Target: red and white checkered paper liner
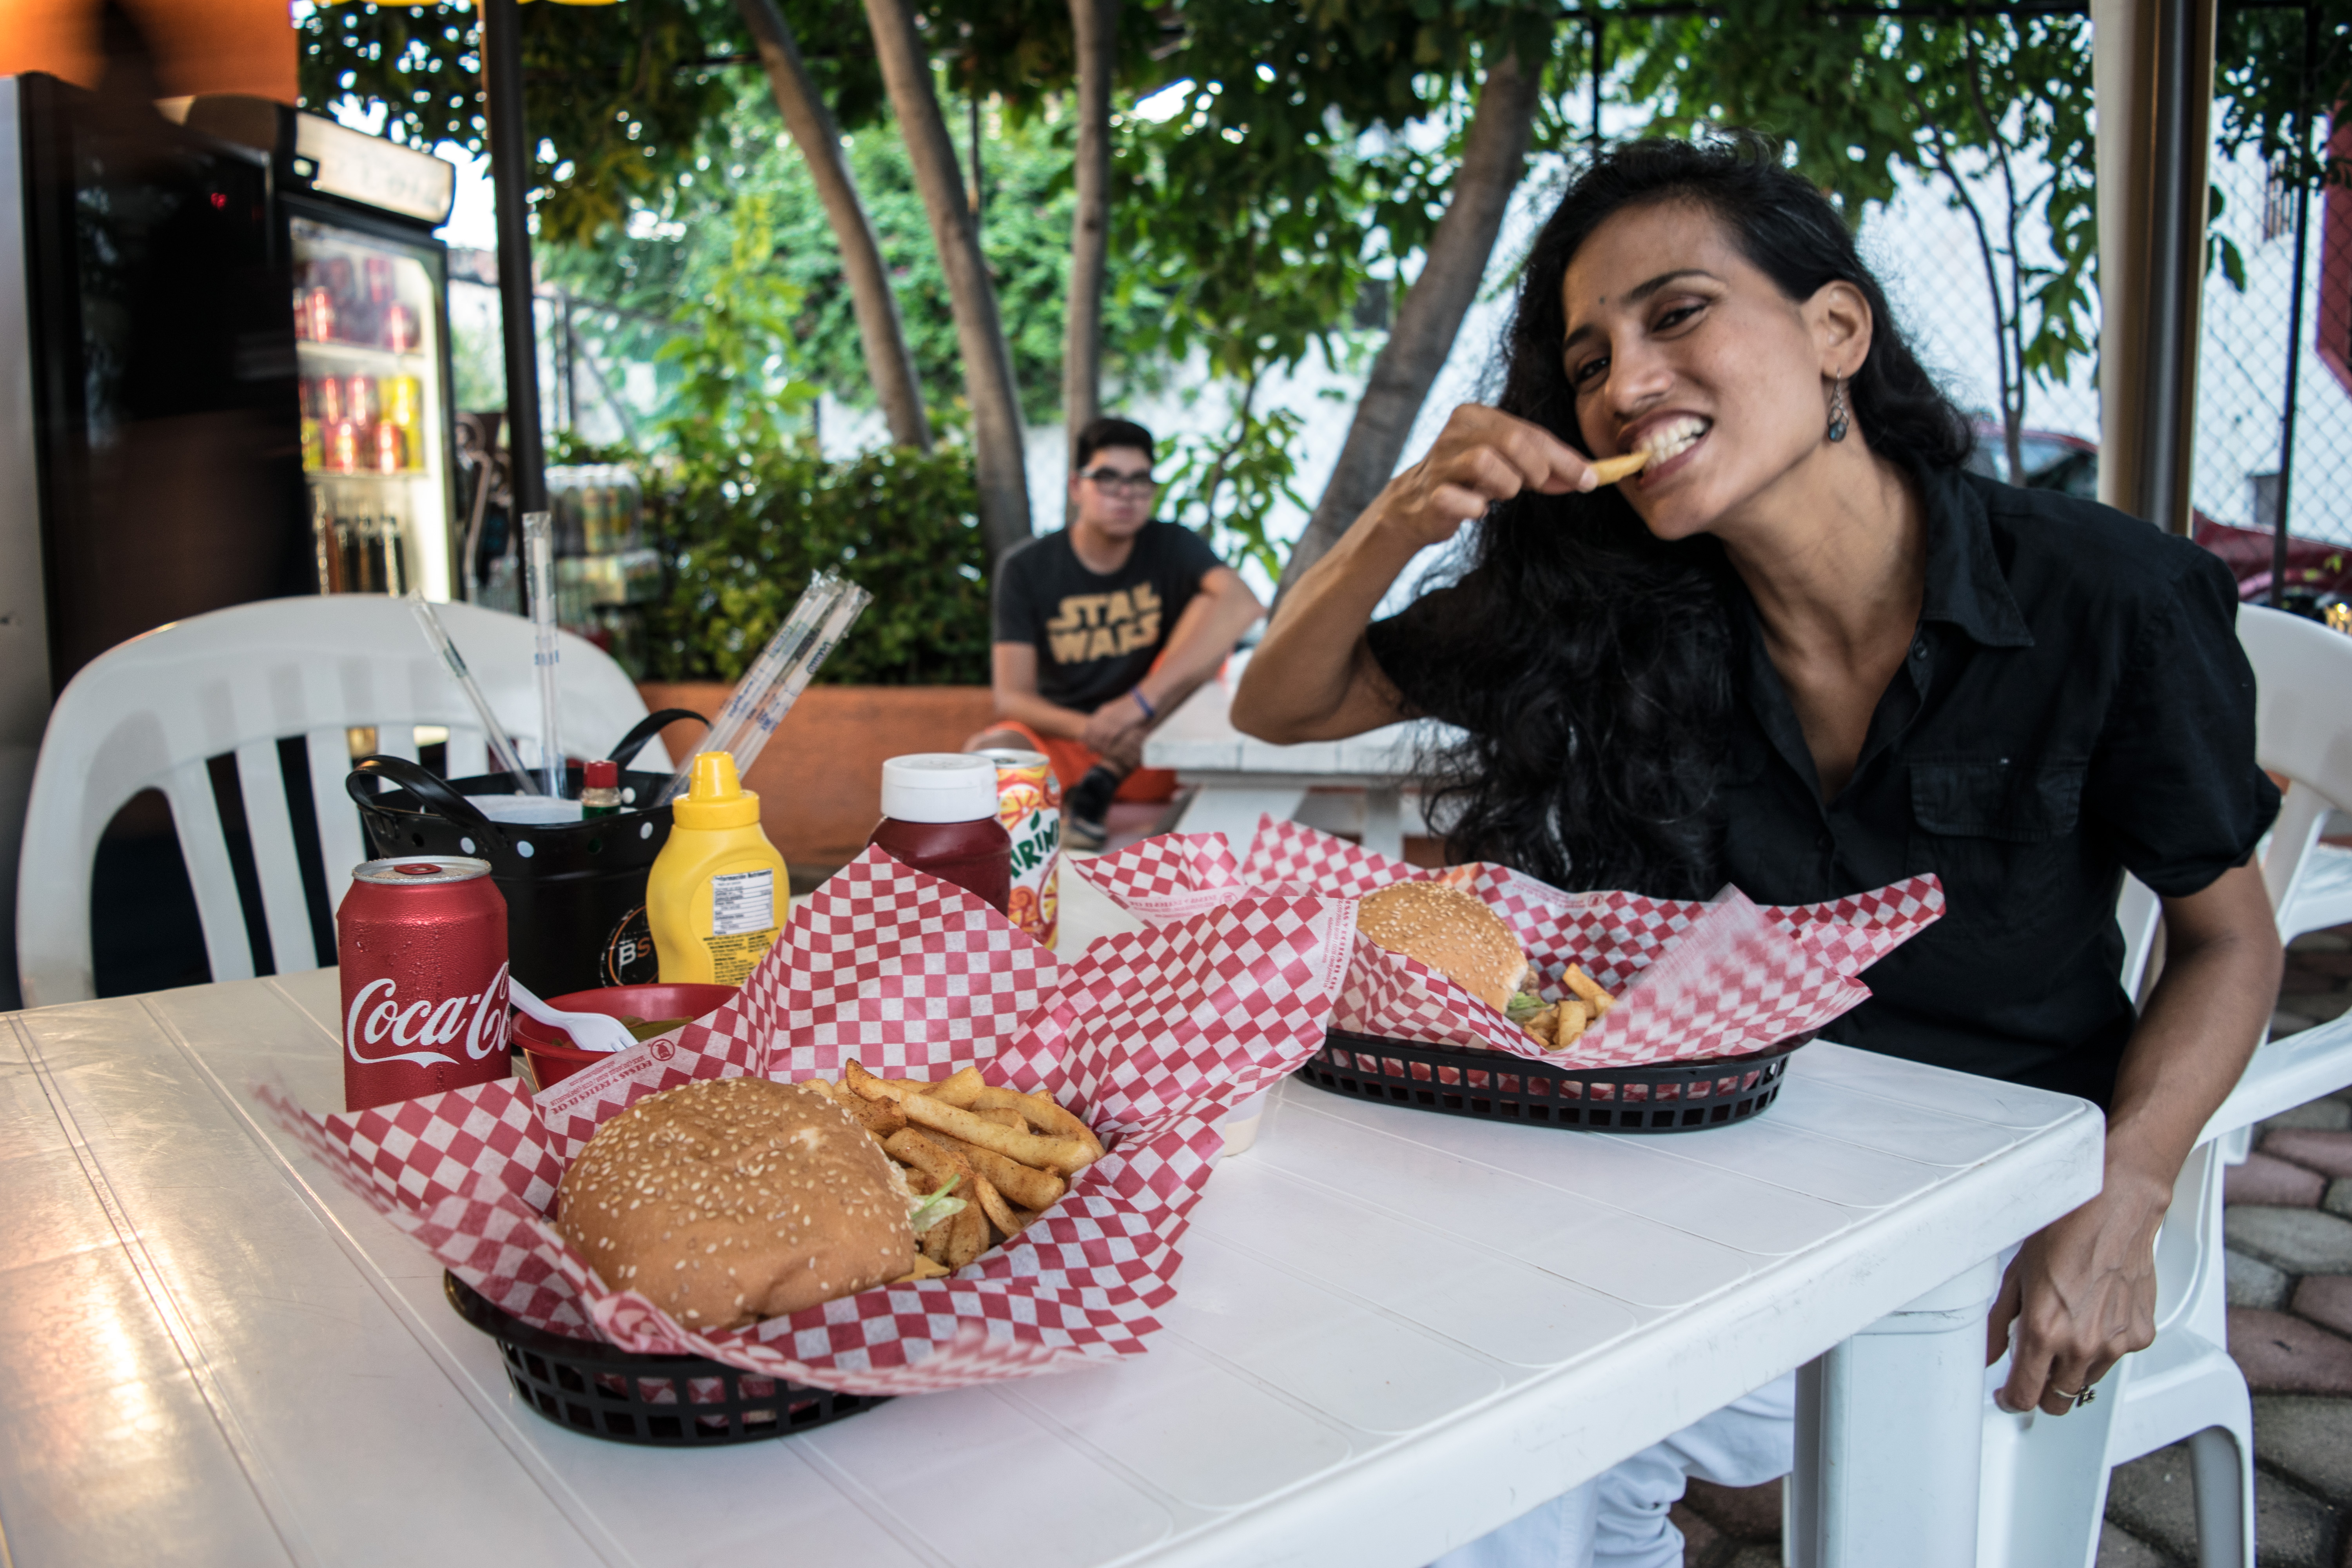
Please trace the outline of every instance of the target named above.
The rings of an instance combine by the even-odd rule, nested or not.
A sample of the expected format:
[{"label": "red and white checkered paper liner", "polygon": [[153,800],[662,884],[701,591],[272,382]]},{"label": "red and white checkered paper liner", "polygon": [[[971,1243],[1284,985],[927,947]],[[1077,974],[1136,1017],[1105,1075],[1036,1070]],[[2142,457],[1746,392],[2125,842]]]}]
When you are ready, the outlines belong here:
[{"label": "red and white checkered paper liner", "polygon": [[[783,936],[730,1002],[705,1018],[583,1070],[533,1099],[512,1079],[349,1114],[312,1115],[274,1086],[256,1086],[257,1097],[339,1179],[495,1304],[532,1325],[643,1352],[697,1354],[792,1382],[866,1395],[928,1392],[1068,1368],[1099,1357],[1139,1352],[1173,1290],[1179,1241],[1222,1142],[1213,1125],[1224,1109],[1265,1090],[1319,1048],[1352,952],[1353,904],[1306,895],[1245,896],[1139,934],[1105,938],[1066,964],[976,898],[871,849],[793,909]],[[993,1083],[1049,1093],[1086,1119],[1109,1148],[1024,1236],[950,1278],[869,1290],[737,1331],[688,1331],[636,1291],[609,1291],[548,1220],[562,1173],[602,1121],[646,1095],[696,1079],[755,1073],[785,1081],[835,1075],[851,1056],[879,1074],[937,1077],[976,1063]]]},{"label": "red and white checkered paper liner", "polygon": [[1658,900],[1620,890],[1569,894],[1507,868],[1472,862],[1433,874],[1297,823],[1265,816],[1244,861],[1237,863],[1219,835],[1166,835],[1071,867],[1116,902],[1146,920],[1181,919],[1234,898],[1274,891],[1353,900],[1401,879],[1439,879],[1478,896],[1513,928],[1543,975],[1542,995],[1556,1001],[1567,994],[1559,977],[1574,963],[1619,996],[1618,1004],[1565,1052],[1547,1051],[1501,1015],[1440,973],[1357,934],[1346,989],[1333,1016],[1333,1027],[1370,1035],[1500,1051],[1570,1068],[1632,1067],[1748,1053],[1828,1023],[1869,997],[1858,973],[1942,914],[1941,884],[1930,874],[1828,903],[1763,909],[1730,887],[1706,902]]}]

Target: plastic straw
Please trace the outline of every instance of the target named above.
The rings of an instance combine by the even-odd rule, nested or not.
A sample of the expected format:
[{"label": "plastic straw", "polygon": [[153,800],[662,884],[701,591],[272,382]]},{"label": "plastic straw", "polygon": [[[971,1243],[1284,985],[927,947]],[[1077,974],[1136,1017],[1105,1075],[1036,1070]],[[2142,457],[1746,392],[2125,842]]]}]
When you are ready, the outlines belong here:
[{"label": "plastic straw", "polygon": [[735,754],[739,776],[750,764],[815,669],[872,596],[831,573],[818,573],[736,687],[701,742],[678,768],[656,804],[670,801],[685,791],[690,783],[694,756],[720,750]]},{"label": "plastic straw", "polygon": [[491,754],[496,763],[513,777],[520,793],[531,795],[540,793],[540,784],[525,769],[507,732],[444,626],[433,605],[414,590],[408,596],[409,604],[429,642],[436,648],[484,728]]},{"label": "plastic straw", "polygon": [[819,667],[872,599],[870,593],[854,585],[845,585],[845,591],[836,598],[810,648],[785,673],[761,706],[751,727],[739,738],[732,749],[740,776],[747,773],[782,720],[790,710]]},{"label": "plastic straw", "polygon": [[530,613],[534,634],[534,658],[541,712],[541,734],[542,794],[553,798],[564,797],[565,770],[558,721],[557,668],[560,658],[550,512],[533,511],[522,515],[522,535],[528,566]]}]

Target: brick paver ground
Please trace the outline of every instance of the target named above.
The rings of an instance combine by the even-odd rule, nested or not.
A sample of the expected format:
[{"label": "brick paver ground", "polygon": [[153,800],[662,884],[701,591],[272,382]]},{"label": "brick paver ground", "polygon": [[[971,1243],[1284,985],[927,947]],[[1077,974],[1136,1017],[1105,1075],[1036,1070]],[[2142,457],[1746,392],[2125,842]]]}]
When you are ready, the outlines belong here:
[{"label": "brick paver ground", "polygon": [[[2254,1152],[2227,1175],[2230,1346],[2254,1394],[2257,1568],[2352,1568],[2352,1090],[2345,1090],[2273,1119],[2256,1131]],[[2120,1468],[2114,1475],[2097,1568],[2195,1568],[2194,1521],[2186,1448],[2176,1446]],[[1770,1568],[1780,1563],[1780,1484],[1738,1490],[1696,1483],[1673,1515],[1687,1539],[1685,1568]],[[2292,944],[2273,1034],[2287,1035],[2352,1011],[2352,926],[2304,936]]]}]

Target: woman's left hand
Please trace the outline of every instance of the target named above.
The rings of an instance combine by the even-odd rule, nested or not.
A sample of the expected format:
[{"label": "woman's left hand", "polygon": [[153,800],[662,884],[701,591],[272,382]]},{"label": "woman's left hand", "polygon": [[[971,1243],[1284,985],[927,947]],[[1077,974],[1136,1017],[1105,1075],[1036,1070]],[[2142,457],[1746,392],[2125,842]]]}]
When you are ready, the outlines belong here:
[{"label": "woman's left hand", "polygon": [[2129,1177],[2110,1165],[2102,1194],[2029,1238],[2007,1271],[1988,1322],[1987,1364],[2011,1350],[2012,1372],[1995,1400],[2012,1413],[2039,1408],[2051,1415],[2062,1415],[2124,1355],[2149,1345],[2155,1337],[2155,1240],[2171,1194],[2168,1187],[2146,1176]]}]

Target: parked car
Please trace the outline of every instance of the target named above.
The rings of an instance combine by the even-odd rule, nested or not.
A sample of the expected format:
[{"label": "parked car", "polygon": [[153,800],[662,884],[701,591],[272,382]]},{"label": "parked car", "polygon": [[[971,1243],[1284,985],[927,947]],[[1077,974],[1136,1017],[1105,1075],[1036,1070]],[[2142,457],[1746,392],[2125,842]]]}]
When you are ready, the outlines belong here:
[{"label": "parked car", "polygon": [[[2290,536],[2286,574],[2279,607],[2322,621],[2330,605],[2352,604],[2352,546]],[[2075,436],[2040,430],[2021,431],[2020,456],[2024,487],[2049,489],[2096,500],[2099,450],[2096,444]],[[2228,525],[2192,509],[2192,538],[2221,558],[2233,573],[2242,602],[2270,603],[2274,541],[2271,531]],[[1974,428],[1978,445],[1968,465],[1970,470],[1999,479],[2010,479],[2004,428],[1997,422],[1979,421]]]}]

